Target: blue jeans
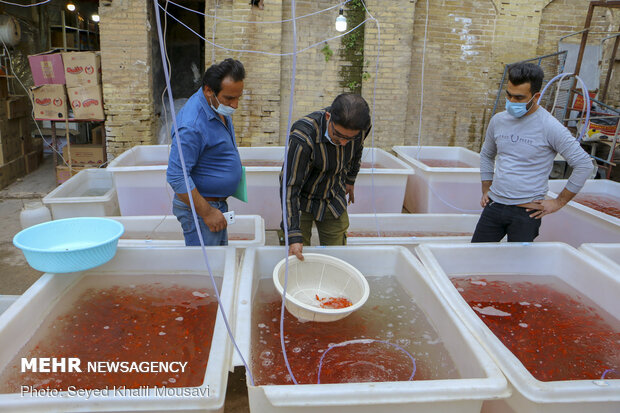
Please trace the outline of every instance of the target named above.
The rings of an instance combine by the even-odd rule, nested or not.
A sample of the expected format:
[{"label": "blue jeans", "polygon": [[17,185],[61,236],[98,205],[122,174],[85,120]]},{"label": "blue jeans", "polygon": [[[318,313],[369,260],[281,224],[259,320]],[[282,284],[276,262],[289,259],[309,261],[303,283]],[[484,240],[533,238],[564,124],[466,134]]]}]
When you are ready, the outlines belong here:
[{"label": "blue jeans", "polygon": [[[175,196],[173,200],[173,214],[176,216],[182,227],[186,246],[199,246],[200,242],[190,206],[186,204]],[[211,232],[205,223],[202,217],[198,216],[200,228],[205,246],[224,246],[228,245],[227,229],[217,232]],[[228,212],[228,207],[226,201],[213,202],[209,201],[210,206],[218,209],[222,212]]]},{"label": "blue jeans", "polygon": [[528,216],[535,211],[527,212],[525,208],[514,205],[504,205],[493,201],[489,201],[482,213],[478,222],[472,238],[472,243],[483,242],[499,242],[506,234],[509,242],[533,242],[535,238],[539,235],[539,228],[541,224],[541,219],[536,219]]}]

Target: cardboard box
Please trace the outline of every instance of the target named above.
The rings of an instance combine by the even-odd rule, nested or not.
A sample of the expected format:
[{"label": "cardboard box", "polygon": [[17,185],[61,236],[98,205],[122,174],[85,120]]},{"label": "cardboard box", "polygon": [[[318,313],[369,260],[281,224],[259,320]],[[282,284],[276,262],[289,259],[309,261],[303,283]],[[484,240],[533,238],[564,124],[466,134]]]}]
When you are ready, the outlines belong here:
[{"label": "cardboard box", "polygon": [[26,96],[14,96],[6,99],[6,110],[7,118],[10,119],[29,117],[30,111],[30,99]]},{"label": "cardboard box", "polygon": [[56,166],[56,180],[59,185],[65,182],[70,178],[75,175],[80,171],[87,168],[85,167],[73,167],[73,165],[71,169],[67,166]]},{"label": "cardboard box", "polygon": [[100,85],[95,85],[93,86],[68,88],[69,101],[71,105],[75,120],[103,120],[104,116],[102,96],[102,93]]},{"label": "cardboard box", "polygon": [[31,152],[37,148],[37,146],[35,146],[35,141],[40,142],[41,142],[41,151],[42,149],[42,139],[37,137],[38,138],[33,138],[32,135],[28,134],[22,134],[21,137],[21,143],[22,149],[21,153],[24,155],[30,152]]},{"label": "cardboard box", "polygon": [[49,84],[54,84],[65,85],[65,80],[64,67],[61,54],[54,51],[50,51],[44,53],[28,56],[28,58],[35,86],[39,86]]},{"label": "cardboard box", "polygon": [[65,76],[67,88],[72,88],[74,87],[99,85],[101,72],[100,63],[100,57],[99,53],[91,52],[70,52],[66,53],[62,53],[62,58],[65,72]]},{"label": "cardboard box", "polygon": [[23,154],[23,140],[20,138],[11,139],[3,140],[0,144],[0,163],[5,164],[10,162],[22,156]]},{"label": "cardboard box", "polygon": [[9,96],[8,91],[8,77],[5,75],[0,75],[0,98],[6,98]]},{"label": "cardboard box", "polygon": [[104,141],[104,129],[102,124],[91,129],[91,138],[92,142],[91,143],[95,145],[103,145]]},{"label": "cardboard box", "polygon": [[106,159],[106,152],[104,146],[94,145],[76,145],[72,144],[64,147],[62,153],[65,160],[73,165],[82,166],[95,166],[103,164]]},{"label": "cardboard box", "polygon": [[0,167],[0,189],[6,187],[25,175],[25,161],[23,156],[1,166]]},{"label": "cardboard box", "polygon": [[41,147],[40,150],[36,150],[24,155],[25,165],[25,173],[28,174],[32,172],[38,168],[42,161],[43,157],[43,152]]},{"label": "cardboard box", "polygon": [[31,130],[30,117],[24,117],[16,119],[19,123],[20,136],[25,137],[31,137],[32,135]]},{"label": "cardboard box", "polygon": [[20,131],[20,119],[15,119],[13,120],[0,120],[0,164],[5,164],[23,155],[22,151],[23,147],[22,145],[23,141]]},{"label": "cardboard box", "polygon": [[67,103],[65,89],[65,85],[53,84],[47,84],[49,85],[36,86],[31,89],[31,91],[34,103],[34,116],[36,120],[64,120],[67,116]]}]

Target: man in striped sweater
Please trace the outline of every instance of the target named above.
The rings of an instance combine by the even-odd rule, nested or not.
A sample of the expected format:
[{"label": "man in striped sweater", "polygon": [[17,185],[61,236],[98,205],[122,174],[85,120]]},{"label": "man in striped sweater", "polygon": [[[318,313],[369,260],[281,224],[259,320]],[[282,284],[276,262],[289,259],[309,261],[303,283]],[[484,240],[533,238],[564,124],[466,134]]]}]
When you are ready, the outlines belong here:
[{"label": "man in striped sweater", "polygon": [[[312,225],[316,224],[321,245],[345,245],[348,226],[347,204],[355,202],[354,183],[360,168],[364,141],[371,128],[370,114],[368,104],[361,96],[354,94],[340,94],[333,102],[331,106],[305,116],[294,123],[290,132],[287,160],[280,175],[280,184],[282,189],[284,167],[286,167],[286,212],[288,231],[289,255],[294,255],[303,260],[303,245],[310,245]],[[283,230],[279,241],[284,242]]]}]

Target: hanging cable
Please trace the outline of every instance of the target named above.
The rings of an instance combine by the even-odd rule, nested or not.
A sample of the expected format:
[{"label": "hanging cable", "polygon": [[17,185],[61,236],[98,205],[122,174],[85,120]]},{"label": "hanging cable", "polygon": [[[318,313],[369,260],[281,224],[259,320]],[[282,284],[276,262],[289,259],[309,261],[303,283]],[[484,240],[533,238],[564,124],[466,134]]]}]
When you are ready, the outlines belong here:
[{"label": "hanging cable", "polygon": [[[289,270],[289,246],[288,233],[287,210],[286,206],[287,196],[286,198],[288,184],[287,177],[287,163],[289,140],[287,135],[285,142],[282,185],[281,186],[281,196],[285,246],[285,273],[282,297],[280,320],[280,342],[286,367],[294,384],[298,384],[291,367],[287,356],[284,335],[284,319],[286,298]],[[295,16],[296,14],[296,0],[291,0],[292,13],[293,35],[293,51],[291,75],[289,103],[287,122],[287,131],[290,131],[292,124],[292,116],[294,99],[297,56],[297,29]]]},{"label": "hanging cable", "polygon": [[[586,85],[582,78],[572,73],[562,73],[557,75],[548,82],[545,86],[541,92],[539,99],[537,100],[537,104],[540,104],[542,98],[545,92],[555,81],[559,79],[563,79],[566,77],[575,76],[579,83],[584,97],[586,112],[585,124],[581,132],[577,138],[577,142],[581,142],[589,124],[591,106],[589,93]],[[567,102],[567,106],[572,104],[571,102]]]},{"label": "hanging cable", "polygon": [[372,127],[371,132],[371,200],[373,208],[374,218],[377,235],[380,237],[381,233],[377,214],[375,198],[374,169],[375,164],[374,159],[375,139],[374,141],[376,127],[375,122],[375,114],[376,92],[378,79],[379,61],[381,50],[381,29],[379,21],[371,14],[366,5],[364,0],[360,0],[363,6],[365,11],[371,18],[364,20],[364,22],[368,20],[374,21],[377,27],[377,53],[375,63],[375,73],[373,85],[371,123]]},{"label": "hanging cable", "polygon": [[30,4],[23,4],[15,3],[3,0],[0,0],[0,3],[6,4],[10,5],[24,8],[33,7],[46,4],[50,2],[52,0],[45,0],[38,3]]},{"label": "hanging cable", "polygon": [[[219,293],[217,284],[215,281],[208,259],[201,230],[196,231],[199,239],[204,261],[209,274],[221,314],[230,338],[244,365],[250,379],[251,385],[254,385],[254,380],[248,365],[237,345],[226,315]],[[165,49],[160,17],[158,7],[158,0],[153,0],[159,40],[160,52],[162,56],[165,80],[168,91],[169,105],[174,109],[173,96],[170,81],[170,77],[167,65],[165,64],[167,51]],[[175,111],[171,110],[173,125],[177,139],[176,140],[185,183],[188,190],[190,186],[185,161],[181,145]],[[196,211],[191,192],[187,192],[190,203],[190,207],[196,228],[200,228]]]},{"label": "hanging cable", "polygon": [[[216,30],[217,22],[217,11],[219,4],[219,0],[215,0],[215,4],[213,20],[212,29],[212,44],[214,45],[215,43]],[[215,47],[216,46],[212,46],[212,56],[211,63],[215,65]]]},{"label": "hanging cable", "polygon": [[426,0],[426,9],[425,24],[423,46],[421,74],[420,85],[420,105],[419,110],[418,133],[418,138],[416,155],[416,159],[419,159],[419,155],[421,148],[421,143],[422,121],[423,116],[424,96],[424,84],[425,62],[425,56],[427,41],[427,33],[429,14],[429,0]]},{"label": "hanging cable", "polygon": [[[213,43],[199,34],[173,15],[166,11],[166,14],[204,41],[211,45],[220,49],[236,53],[248,53],[261,54],[273,56],[292,56],[294,52],[283,53],[279,53],[260,51],[255,50],[235,49],[227,48],[218,44]],[[362,22],[350,30],[341,34],[322,40],[302,49],[299,50],[295,53],[300,53],[308,50],[323,44],[326,42],[342,37],[354,31],[366,23],[369,19],[367,19]],[[158,5],[162,10],[164,10],[162,6]]]},{"label": "hanging cable", "polygon": [[[215,14],[216,15],[211,15],[195,10],[189,8],[180,4],[170,1],[170,3],[178,7],[186,10],[206,17],[228,22],[233,23],[262,24],[277,24],[289,22],[293,21],[293,19],[288,19],[273,21],[259,21],[237,20],[230,19],[219,17]],[[314,12],[305,15],[299,16],[294,20],[298,20],[309,17],[341,7],[342,7],[351,0],[344,0],[346,1],[340,2],[336,5]]]}]

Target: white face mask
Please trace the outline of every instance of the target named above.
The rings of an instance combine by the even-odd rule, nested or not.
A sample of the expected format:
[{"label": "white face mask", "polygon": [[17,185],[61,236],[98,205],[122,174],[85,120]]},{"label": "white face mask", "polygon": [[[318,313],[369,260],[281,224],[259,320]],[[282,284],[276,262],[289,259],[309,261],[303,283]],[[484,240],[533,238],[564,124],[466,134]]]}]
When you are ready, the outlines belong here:
[{"label": "white face mask", "polygon": [[329,135],[328,131],[328,127],[327,129],[326,127],[325,136],[328,140],[329,142],[335,146],[339,146],[337,144],[333,142],[333,141]]},{"label": "white face mask", "polygon": [[224,116],[230,116],[234,113],[235,109],[229,106],[221,104],[217,98],[214,93],[215,100],[216,100],[218,104],[218,107],[216,108],[212,105],[210,105],[213,110],[218,113]]}]

